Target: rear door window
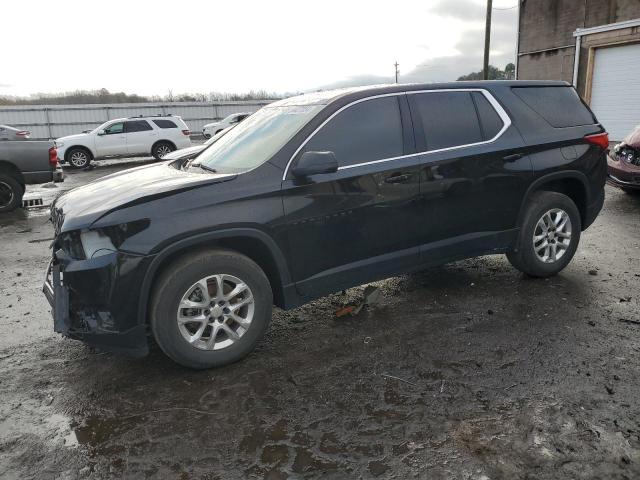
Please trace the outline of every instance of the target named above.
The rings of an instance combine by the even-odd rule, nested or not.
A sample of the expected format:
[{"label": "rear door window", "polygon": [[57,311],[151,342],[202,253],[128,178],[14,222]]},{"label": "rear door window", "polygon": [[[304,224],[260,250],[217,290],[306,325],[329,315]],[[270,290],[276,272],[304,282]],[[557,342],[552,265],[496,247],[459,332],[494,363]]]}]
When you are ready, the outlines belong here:
[{"label": "rear door window", "polygon": [[477,143],[483,141],[483,137],[473,101],[469,92],[428,92],[408,95],[417,138],[418,146],[421,151],[429,151]]},{"label": "rear door window", "polygon": [[314,135],[304,147],[304,151],[333,151],[340,166],[346,166],[378,160],[397,157],[403,155],[403,141],[401,117],[397,96],[389,96],[362,101],[347,108],[336,115]]},{"label": "rear door window", "polygon": [[137,120],[133,121],[129,121],[125,122],[125,133],[132,133],[145,131],[152,130],[151,125],[145,120]]},{"label": "rear door window", "polygon": [[493,139],[500,131],[504,125],[502,120],[496,111],[491,105],[488,99],[480,92],[472,92],[471,94],[475,104],[480,122],[481,131],[484,141]]},{"label": "rear door window", "polygon": [[582,101],[575,90],[569,86],[546,86],[542,87],[513,87],[512,91],[516,95],[527,105],[543,118],[552,126],[556,128],[595,124],[596,121],[592,114]]}]

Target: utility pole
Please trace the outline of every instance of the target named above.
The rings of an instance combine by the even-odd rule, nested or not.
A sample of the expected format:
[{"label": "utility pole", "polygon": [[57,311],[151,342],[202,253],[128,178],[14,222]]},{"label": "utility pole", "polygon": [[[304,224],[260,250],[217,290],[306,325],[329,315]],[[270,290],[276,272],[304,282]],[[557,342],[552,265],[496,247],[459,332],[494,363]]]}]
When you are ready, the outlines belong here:
[{"label": "utility pole", "polygon": [[491,26],[492,4],[492,0],[487,0],[486,18],[485,35],[484,57],[483,66],[483,79],[488,81],[489,69],[489,56],[490,44]]},{"label": "utility pole", "polygon": [[398,77],[399,73],[398,66],[399,68],[399,64],[397,61],[394,63],[395,71],[395,82],[397,85],[398,81]]}]

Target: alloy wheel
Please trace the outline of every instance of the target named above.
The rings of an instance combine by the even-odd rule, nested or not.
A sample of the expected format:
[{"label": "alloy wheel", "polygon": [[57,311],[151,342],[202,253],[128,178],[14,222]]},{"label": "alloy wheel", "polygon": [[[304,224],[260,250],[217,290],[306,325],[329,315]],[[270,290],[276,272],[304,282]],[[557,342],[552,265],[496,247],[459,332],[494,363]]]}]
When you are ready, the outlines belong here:
[{"label": "alloy wheel", "polygon": [[80,168],[86,166],[86,165],[88,161],[88,157],[86,153],[81,151],[76,151],[71,155],[69,160],[71,164],[75,167]]},{"label": "alloy wheel", "polygon": [[188,343],[196,348],[204,350],[219,350],[229,347],[239,340],[249,329],[255,313],[255,304],[253,295],[248,285],[240,279],[234,276],[226,274],[217,274],[200,279],[185,292],[180,301],[177,312],[177,321],[179,330],[182,336]]},{"label": "alloy wheel", "polygon": [[533,239],[533,244],[536,255],[543,263],[553,263],[559,260],[566,252],[571,244],[572,232],[572,225],[569,215],[563,209],[555,208],[545,212],[538,221],[534,230]]},{"label": "alloy wheel", "polygon": [[162,158],[168,154],[172,151],[170,147],[167,145],[163,144],[163,145],[158,146],[156,150],[157,156],[160,158]]}]

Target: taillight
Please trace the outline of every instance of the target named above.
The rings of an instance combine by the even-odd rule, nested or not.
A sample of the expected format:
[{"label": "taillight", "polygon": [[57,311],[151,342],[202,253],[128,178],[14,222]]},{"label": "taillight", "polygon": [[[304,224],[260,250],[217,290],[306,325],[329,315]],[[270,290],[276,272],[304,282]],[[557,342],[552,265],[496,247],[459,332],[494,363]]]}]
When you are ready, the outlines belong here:
[{"label": "taillight", "polygon": [[21,137],[26,138],[30,135],[30,131],[19,131],[15,133],[15,135]]},{"label": "taillight", "polygon": [[605,150],[607,150],[609,146],[609,140],[608,133],[605,132],[600,134],[588,135],[583,138],[589,143],[599,146]]},{"label": "taillight", "polygon": [[182,130],[182,132],[185,136],[189,136],[190,134],[190,130],[186,129],[188,130]]},{"label": "taillight", "polygon": [[57,154],[57,149],[54,147],[50,147],[49,150],[49,163],[51,167],[56,168],[59,160]]}]

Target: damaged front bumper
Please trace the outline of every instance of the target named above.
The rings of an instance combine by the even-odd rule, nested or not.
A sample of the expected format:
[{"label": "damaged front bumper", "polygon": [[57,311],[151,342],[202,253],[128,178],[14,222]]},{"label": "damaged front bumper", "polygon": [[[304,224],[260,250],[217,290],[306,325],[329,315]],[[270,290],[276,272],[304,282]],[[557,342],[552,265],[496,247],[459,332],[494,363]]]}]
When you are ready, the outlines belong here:
[{"label": "damaged front bumper", "polygon": [[145,356],[148,352],[146,321],[138,316],[140,287],[145,273],[152,257],[114,252],[91,259],[81,260],[70,259],[61,249],[54,254],[46,273],[43,291],[52,308],[54,331],[70,338],[80,340],[88,344],[105,350],[121,352],[136,356]]}]

